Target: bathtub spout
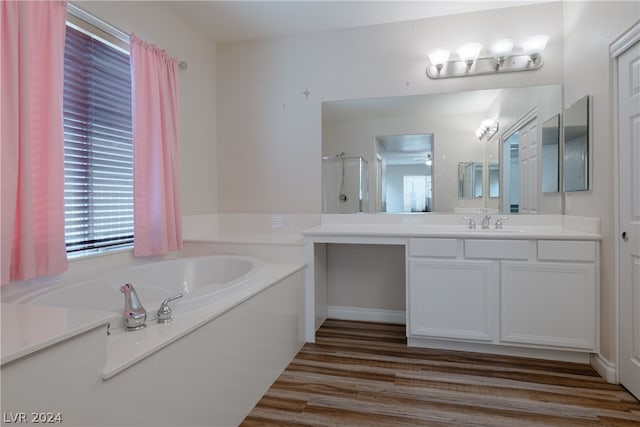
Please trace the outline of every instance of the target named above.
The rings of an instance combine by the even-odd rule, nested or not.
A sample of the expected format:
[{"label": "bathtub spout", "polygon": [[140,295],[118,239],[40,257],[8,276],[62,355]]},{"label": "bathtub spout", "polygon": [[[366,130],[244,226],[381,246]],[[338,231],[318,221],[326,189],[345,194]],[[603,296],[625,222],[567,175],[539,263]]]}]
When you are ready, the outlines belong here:
[{"label": "bathtub spout", "polygon": [[145,320],[146,322],[146,311],[142,305],[134,288],[130,283],[121,285],[120,290],[125,296],[124,320],[126,328],[124,329],[127,331],[134,331],[146,327]]}]

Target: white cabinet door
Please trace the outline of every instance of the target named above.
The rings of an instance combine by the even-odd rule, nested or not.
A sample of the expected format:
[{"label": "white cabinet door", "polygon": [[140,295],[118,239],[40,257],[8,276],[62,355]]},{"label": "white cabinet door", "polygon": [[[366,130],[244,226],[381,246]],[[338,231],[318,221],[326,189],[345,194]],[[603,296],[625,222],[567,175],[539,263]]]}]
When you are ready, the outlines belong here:
[{"label": "white cabinet door", "polygon": [[498,261],[435,260],[415,258],[410,258],[409,263],[409,283],[407,296],[408,318],[408,336],[415,336],[472,340],[491,342],[497,329]]},{"label": "white cabinet door", "polygon": [[502,262],[500,290],[500,340],[504,343],[511,343],[547,346],[596,351],[598,346],[597,333],[597,309],[595,268],[594,264],[580,263],[548,263]]}]

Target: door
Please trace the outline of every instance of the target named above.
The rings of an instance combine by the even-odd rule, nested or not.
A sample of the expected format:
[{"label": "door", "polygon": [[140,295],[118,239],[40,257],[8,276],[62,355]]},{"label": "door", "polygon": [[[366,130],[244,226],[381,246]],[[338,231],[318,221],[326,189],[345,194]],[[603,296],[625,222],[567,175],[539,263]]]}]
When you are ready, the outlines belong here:
[{"label": "door", "polygon": [[537,120],[533,119],[525,124],[519,131],[520,136],[519,145],[520,150],[519,154],[521,178],[520,183],[520,213],[537,213],[537,193],[538,195],[537,172],[538,166],[537,162],[538,154],[537,131]]},{"label": "door", "polygon": [[519,133],[516,131],[503,140],[502,144],[502,158],[501,162],[502,168],[502,183],[501,187],[502,201],[502,213],[517,213],[519,210],[519,188],[520,190],[519,178],[520,174],[519,167]]},{"label": "door", "polygon": [[619,153],[618,165],[619,195],[619,307],[620,382],[640,400],[640,41],[633,45],[618,57],[618,119]]}]

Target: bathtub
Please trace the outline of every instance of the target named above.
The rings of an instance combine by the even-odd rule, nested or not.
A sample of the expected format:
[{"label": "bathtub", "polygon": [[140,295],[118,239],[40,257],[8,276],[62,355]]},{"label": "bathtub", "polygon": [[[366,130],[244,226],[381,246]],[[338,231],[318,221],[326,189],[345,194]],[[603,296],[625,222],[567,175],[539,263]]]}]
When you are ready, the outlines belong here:
[{"label": "bathtub", "polygon": [[[98,422],[113,425],[238,425],[304,344],[304,264],[273,263],[246,256],[220,255],[205,255],[152,262],[58,279],[49,283],[22,284],[3,291],[3,304],[11,305],[20,315],[13,321],[2,321],[3,349],[6,336],[15,335],[19,343],[31,341],[26,331],[34,331],[37,338],[53,329],[72,328],[89,314],[100,313],[108,315],[108,319],[94,327],[77,332],[64,332],[62,337],[38,346],[1,366],[1,387],[13,392],[2,394],[2,407],[15,413],[47,410],[63,413],[65,425],[94,425]],[[119,289],[124,282],[133,284],[148,314],[146,329],[130,332],[124,330],[122,319],[124,298]],[[162,300],[181,292],[185,297],[172,302],[173,321],[164,325],[153,321]]]},{"label": "bathtub", "polygon": [[[122,313],[124,308],[124,297],[120,290],[121,284],[128,283],[133,285],[147,313],[147,323],[152,322],[157,318],[157,310],[164,299],[180,294],[184,296],[170,303],[174,316],[237,295],[249,286],[253,286],[264,278],[264,262],[254,257],[226,255],[211,255],[181,258],[166,261],[152,262],[94,275],[76,283],[59,286],[30,293],[11,302],[33,305],[85,309]],[[115,328],[124,327],[124,322],[114,322],[110,327]]]}]

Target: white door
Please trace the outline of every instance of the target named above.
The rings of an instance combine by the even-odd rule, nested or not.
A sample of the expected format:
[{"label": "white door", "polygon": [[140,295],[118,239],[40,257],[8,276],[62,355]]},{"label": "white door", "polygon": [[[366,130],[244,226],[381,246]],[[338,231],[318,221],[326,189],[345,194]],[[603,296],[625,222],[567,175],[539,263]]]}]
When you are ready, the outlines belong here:
[{"label": "white door", "polygon": [[520,137],[519,145],[520,149],[519,157],[521,178],[520,181],[520,212],[525,213],[537,213],[537,195],[538,191],[537,178],[538,174],[537,172],[538,166],[537,162],[538,154],[537,131],[537,119],[533,119],[525,124],[519,131]]},{"label": "white door", "polygon": [[619,273],[620,287],[619,291],[620,305],[619,319],[620,329],[620,382],[638,398],[640,398],[640,42],[636,42],[632,47],[628,49],[618,57],[618,94],[619,176],[619,223],[620,227],[619,246]]}]

